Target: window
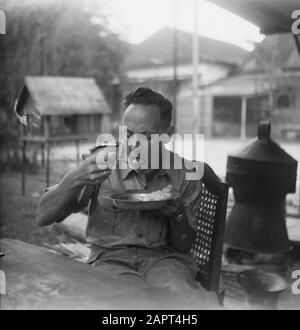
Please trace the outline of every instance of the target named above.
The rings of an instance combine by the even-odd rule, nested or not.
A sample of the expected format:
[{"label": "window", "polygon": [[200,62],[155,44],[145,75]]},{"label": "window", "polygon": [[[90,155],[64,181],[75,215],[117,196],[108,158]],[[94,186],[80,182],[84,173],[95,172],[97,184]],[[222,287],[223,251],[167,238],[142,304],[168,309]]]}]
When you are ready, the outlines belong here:
[{"label": "window", "polygon": [[277,97],[277,108],[282,109],[288,109],[292,108],[293,104],[292,100],[292,96],[289,94],[282,94]]}]

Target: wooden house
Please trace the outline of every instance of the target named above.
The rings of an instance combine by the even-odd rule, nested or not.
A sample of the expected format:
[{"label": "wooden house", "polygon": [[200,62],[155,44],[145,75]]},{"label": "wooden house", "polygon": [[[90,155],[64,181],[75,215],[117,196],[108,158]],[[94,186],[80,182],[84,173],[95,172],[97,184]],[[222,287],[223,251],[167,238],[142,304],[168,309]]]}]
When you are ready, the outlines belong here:
[{"label": "wooden house", "polygon": [[15,108],[16,113],[25,125],[23,130],[25,136],[56,137],[78,136],[82,135],[87,136],[95,136],[100,133],[110,131],[110,120],[111,110],[104,98],[103,94],[93,78],[71,77],[33,76],[27,76],[22,91]]},{"label": "wooden house", "polygon": [[22,189],[24,195],[25,191],[25,177],[26,149],[29,144],[36,144],[41,146],[42,158],[42,164],[46,158],[46,185],[49,186],[50,168],[50,148],[52,144],[71,142],[76,143],[77,153],[77,162],[80,158],[79,151],[79,142],[88,139],[94,139],[101,133],[110,133],[111,129],[111,111],[100,89],[93,78],[71,77],[39,76],[27,76],[19,98],[16,102],[14,111],[22,124],[22,131],[21,135],[23,160]]}]

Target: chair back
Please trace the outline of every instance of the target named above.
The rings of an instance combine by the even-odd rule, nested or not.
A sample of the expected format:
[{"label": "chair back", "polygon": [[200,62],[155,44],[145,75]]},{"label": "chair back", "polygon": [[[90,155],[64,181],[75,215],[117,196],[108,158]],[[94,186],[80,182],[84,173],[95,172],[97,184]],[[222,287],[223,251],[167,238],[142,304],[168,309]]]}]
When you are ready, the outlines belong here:
[{"label": "chair back", "polygon": [[191,249],[191,253],[199,267],[199,270],[197,280],[201,283],[203,287],[209,291],[219,292],[223,246],[225,224],[228,195],[228,184],[222,181],[207,164],[205,164],[201,195],[196,214],[198,220],[197,223],[196,236]]},{"label": "chair back", "polygon": [[196,233],[187,222],[176,223],[170,220],[170,238],[171,244],[178,252],[191,254],[195,260],[199,268],[197,279],[207,291],[215,291],[218,295],[221,270],[221,265],[223,246],[226,212],[228,197],[228,184],[222,181],[214,172],[209,165],[204,163],[204,174],[202,179],[201,196],[197,204],[192,208],[195,210],[193,215],[197,218],[197,222]]}]

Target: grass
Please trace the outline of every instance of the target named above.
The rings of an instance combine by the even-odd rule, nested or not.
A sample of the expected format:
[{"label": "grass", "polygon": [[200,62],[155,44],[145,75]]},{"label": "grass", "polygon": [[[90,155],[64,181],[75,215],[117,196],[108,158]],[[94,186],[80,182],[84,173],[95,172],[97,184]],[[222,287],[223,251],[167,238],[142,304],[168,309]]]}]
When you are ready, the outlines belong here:
[{"label": "grass", "polygon": [[[53,244],[58,243],[58,237],[51,231],[51,227],[41,227],[36,224],[35,215],[39,200],[45,189],[45,175],[43,170],[37,170],[26,175],[26,195],[23,197],[21,190],[21,173],[16,171],[5,171],[0,174],[0,230],[0,238],[9,238],[21,240],[38,246],[42,246],[46,244]],[[61,173],[52,174],[52,183],[57,182],[61,176]],[[66,168],[64,165],[62,168]]]}]

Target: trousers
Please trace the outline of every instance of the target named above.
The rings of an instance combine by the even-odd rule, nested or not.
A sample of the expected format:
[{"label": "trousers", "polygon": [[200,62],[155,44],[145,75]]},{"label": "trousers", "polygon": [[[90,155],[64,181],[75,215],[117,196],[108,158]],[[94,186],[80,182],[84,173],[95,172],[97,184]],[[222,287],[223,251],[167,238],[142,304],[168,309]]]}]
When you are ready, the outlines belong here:
[{"label": "trousers", "polygon": [[128,247],[119,249],[107,249],[101,253],[97,259],[91,264],[100,268],[128,278],[133,278],[137,281],[145,282],[151,286],[167,289],[180,294],[196,296],[210,305],[218,306],[217,297],[215,293],[206,291],[196,279],[198,267],[191,255],[179,253],[170,247],[149,248],[139,247]]}]

